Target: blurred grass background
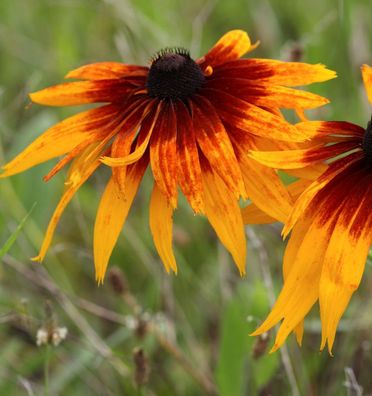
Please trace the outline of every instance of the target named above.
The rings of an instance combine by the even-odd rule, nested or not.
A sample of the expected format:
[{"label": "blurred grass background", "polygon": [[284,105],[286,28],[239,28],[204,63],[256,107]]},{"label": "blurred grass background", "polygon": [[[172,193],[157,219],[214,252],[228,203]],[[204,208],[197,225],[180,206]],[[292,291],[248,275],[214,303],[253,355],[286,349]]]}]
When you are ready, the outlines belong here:
[{"label": "blurred grass background", "polygon": [[[143,185],[111,260],[110,267],[118,267],[126,276],[123,285],[117,268],[100,288],[95,285],[92,257],[92,230],[98,201],[109,172],[100,172],[82,189],[64,214],[44,265],[33,264],[29,259],[37,253],[45,229],[63,188],[63,175],[45,184],[41,178],[53,164],[45,164],[0,183],[0,241],[2,261],[0,268],[0,395],[214,395],[357,395],[372,394],[372,318],[372,288],[371,263],[367,264],[364,279],[339,327],[333,358],[325,352],[319,354],[320,324],[316,308],[307,322],[303,348],[299,349],[292,337],[280,352],[268,356],[264,348],[272,343],[274,334],[265,339],[253,339],[247,336],[265,316],[281,285],[281,257],[283,249],[279,224],[247,228],[249,240],[248,276],[241,280],[228,254],[219,244],[205,219],[193,216],[184,201],[175,215],[174,245],[179,266],[178,277],[166,275],[153,246],[148,226],[149,178]],[[371,114],[363,90],[359,68],[362,63],[372,64],[371,0],[315,0],[308,2],[289,0],[204,0],[1,0],[0,5],[0,101],[1,163],[17,153],[49,126],[78,110],[30,106],[27,93],[61,81],[66,72],[85,63],[108,60],[145,64],[154,52],[166,46],[178,45],[190,49],[194,57],[201,55],[226,31],[237,27],[248,31],[253,41],[261,40],[261,45],[251,56],[324,63],[338,72],[340,78],[309,88],[330,98],[333,103],[312,114],[315,118],[347,120],[365,125]],[[56,347],[35,346],[37,329],[50,325],[68,328],[68,338]]]}]

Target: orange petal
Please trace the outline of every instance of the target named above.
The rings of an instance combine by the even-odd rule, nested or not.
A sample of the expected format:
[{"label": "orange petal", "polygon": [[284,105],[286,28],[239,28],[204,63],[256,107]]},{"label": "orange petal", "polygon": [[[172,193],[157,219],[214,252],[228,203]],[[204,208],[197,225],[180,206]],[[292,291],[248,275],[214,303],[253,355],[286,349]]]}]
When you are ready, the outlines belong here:
[{"label": "orange petal", "polygon": [[106,126],[119,114],[121,107],[114,105],[109,105],[103,107],[83,112],[69,118],[61,122],[50,128],[39,137],[16,157],[2,168],[3,172],[0,177],[7,177],[21,172],[41,163],[64,154],[72,150],[83,143],[92,139],[99,139],[107,134]]},{"label": "orange petal", "polygon": [[94,149],[94,144],[88,148],[78,157],[74,161],[67,176],[66,187],[64,192],[54,212],[50,221],[38,256],[32,259],[34,261],[42,261],[44,258],[52,240],[56,227],[64,210],[76,192],[85,182],[97,168],[100,164],[98,157],[94,158],[89,161],[86,160],[90,152]]},{"label": "orange petal", "polygon": [[[130,107],[129,109],[129,113],[120,127],[121,130],[117,133],[111,148],[111,156],[120,158],[129,156],[133,141],[137,133],[138,127],[145,115],[152,106],[151,101],[142,112],[142,108],[148,104],[145,102],[136,106],[132,112]],[[127,166],[118,167],[112,168],[113,177],[120,191],[125,195],[125,183],[127,168]]]},{"label": "orange petal", "polygon": [[[242,215],[244,224],[267,224],[272,223],[277,221],[277,219],[270,216],[262,210],[255,204],[250,204],[241,210]],[[308,180],[298,180],[285,187],[293,200],[297,200],[298,196],[312,183]]]},{"label": "orange petal", "polygon": [[111,102],[118,101],[125,102],[128,96],[128,94],[133,92],[136,86],[131,82],[124,79],[113,79],[109,80],[102,80],[75,82],[70,82],[57,85],[29,94],[30,97],[33,102],[40,104],[52,106],[63,106],[76,105],[101,102]]},{"label": "orange petal", "polygon": [[283,228],[282,233],[283,237],[286,237],[294,225],[309,205],[312,200],[318,192],[322,190],[328,183],[332,181],[335,177],[343,172],[354,164],[358,164],[361,159],[363,158],[363,154],[360,152],[356,152],[331,164],[327,170],[303,192],[296,202],[292,212],[284,227]]},{"label": "orange petal", "polygon": [[207,81],[206,88],[221,90],[238,97],[241,99],[260,107],[276,108],[303,109],[309,109],[318,107],[329,103],[329,100],[321,96],[301,90],[280,86],[276,86],[271,84],[267,84],[259,82],[255,83],[250,80],[248,81],[241,78],[228,78],[222,77]]},{"label": "orange petal", "polygon": [[361,68],[364,84],[369,102],[372,104],[372,67],[368,65],[364,64]]},{"label": "orange petal", "polygon": [[[351,178],[356,185],[353,189],[348,190],[347,199],[339,214],[337,222],[324,257],[324,263],[320,281],[320,309],[322,325],[322,335],[321,350],[327,343],[330,354],[334,342],[337,326],[340,319],[346,308],[353,293],[359,286],[370,246],[372,234],[371,228],[372,224],[372,218],[370,214],[372,189],[370,174],[364,179]],[[341,185],[339,189],[341,193],[345,191]]]},{"label": "orange petal", "polygon": [[179,102],[176,104],[177,126],[177,144],[178,176],[178,181],[182,190],[195,213],[204,213],[204,196],[200,165],[195,133],[191,117],[188,110],[183,102]]},{"label": "orange petal", "polygon": [[155,246],[167,272],[169,273],[171,269],[177,274],[177,266],[172,247],[172,237],[173,215],[173,207],[162,193],[155,182],[150,203],[150,227]]},{"label": "orange petal", "polygon": [[160,112],[162,108],[162,103],[155,104],[156,108],[151,111],[144,119],[141,124],[141,128],[138,137],[138,143],[134,151],[128,155],[120,158],[116,158],[105,156],[101,158],[101,162],[111,167],[119,167],[124,166],[135,163],[137,161],[143,156],[147,148],[149,143],[156,123]]},{"label": "orange petal", "polygon": [[254,204],[250,204],[244,208],[241,209],[241,210],[242,217],[244,224],[269,224],[274,223],[278,220],[270,216],[259,208]]},{"label": "orange petal", "polygon": [[301,168],[323,160],[331,159],[339,155],[355,149],[360,148],[360,140],[352,140],[350,141],[337,143],[332,145],[325,146],[322,144],[309,149],[281,151],[265,151],[267,152],[250,151],[249,156],[259,162],[266,166],[279,169],[286,169]]},{"label": "orange petal", "polygon": [[146,76],[149,68],[135,65],[130,65],[117,62],[100,62],[82,66],[69,72],[64,78],[72,78],[92,80],[112,79],[116,79],[130,75],[131,76],[135,75],[138,76]]},{"label": "orange petal", "polygon": [[104,278],[109,259],[125,222],[131,206],[137,191],[148,161],[143,161],[129,167],[127,176],[125,180],[125,200],[113,176],[109,181],[103,194],[99,205],[94,228],[94,260],[96,272],[96,279],[98,283],[102,283]]},{"label": "orange petal", "polygon": [[[316,301],[319,293],[318,288],[321,270],[323,262],[322,255],[326,248],[334,226],[335,217],[333,213],[326,223],[320,221],[316,216],[302,221],[295,227],[301,227],[303,232],[299,234],[300,238],[290,239],[287,248],[293,252],[295,258],[293,262],[285,265],[290,267],[282,290],[276,302],[267,318],[263,323],[252,335],[258,335],[267,331],[282,319],[284,320],[276,337],[275,344],[272,350],[273,352],[283,344],[287,337],[300,323]],[[288,256],[287,254],[284,259],[287,260]],[[315,255],[311,252],[318,252]]]},{"label": "orange petal", "polygon": [[160,190],[166,197],[173,208],[176,208],[177,204],[177,152],[176,139],[177,129],[174,105],[171,103],[165,105],[152,134],[150,149],[150,161],[153,175],[157,185]]},{"label": "orange petal", "polygon": [[304,122],[296,123],[296,128],[313,139],[318,137],[333,136],[344,136],[357,137],[361,138],[364,136],[365,130],[361,127],[355,124],[347,122],[341,121],[308,121]]},{"label": "orange petal", "polygon": [[256,59],[252,58],[239,60],[227,63],[221,66],[218,73],[226,77],[230,77],[245,78],[251,80],[258,80],[261,82],[266,82],[271,84],[289,86],[298,86],[307,85],[316,82],[323,82],[334,78],[337,76],[335,72],[327,69],[324,65],[318,64],[311,64],[296,62],[285,62],[276,60],[264,59]]},{"label": "orange petal", "polygon": [[239,129],[244,130],[254,135],[266,138],[269,136],[273,140],[277,139],[279,140],[299,142],[307,140],[309,137],[298,131],[295,127],[291,125],[282,118],[234,96],[218,90],[204,88],[203,94],[207,95],[209,99],[215,107],[220,117],[229,124]]},{"label": "orange petal", "polygon": [[236,198],[242,197],[246,196],[244,184],[242,177],[240,168],[237,160],[229,137],[215,110],[208,100],[198,95],[192,103],[192,108],[194,127],[198,144],[201,150],[214,170],[222,179],[230,191],[232,191]]},{"label": "orange petal", "polygon": [[222,243],[231,254],[238,269],[241,275],[244,275],[246,271],[246,240],[242,218],[237,200],[221,179],[217,174],[213,174],[211,169],[209,169],[204,165],[202,174],[203,178],[205,197],[205,213],[208,219]]},{"label": "orange petal", "polygon": [[314,180],[316,179],[327,170],[328,166],[327,164],[323,163],[317,163],[310,165],[306,166],[303,168],[287,170],[284,172],[292,176],[308,180]]},{"label": "orange petal", "polygon": [[206,55],[197,61],[201,66],[205,67],[210,66],[214,67],[229,61],[234,60],[239,58],[252,49],[251,42],[249,37],[247,33],[241,30],[232,30],[227,33],[223,36],[217,42]]},{"label": "orange petal", "polygon": [[275,171],[259,164],[258,162],[253,161],[243,154],[239,156],[239,160],[249,199],[258,207],[270,216],[284,223],[288,218],[291,212],[293,203],[291,197]]}]

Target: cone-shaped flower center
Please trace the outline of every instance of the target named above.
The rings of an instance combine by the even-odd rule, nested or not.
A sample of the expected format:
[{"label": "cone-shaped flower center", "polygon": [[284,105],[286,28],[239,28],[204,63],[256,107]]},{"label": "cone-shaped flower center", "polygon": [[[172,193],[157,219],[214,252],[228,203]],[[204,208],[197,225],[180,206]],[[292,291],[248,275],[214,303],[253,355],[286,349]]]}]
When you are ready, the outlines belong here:
[{"label": "cone-shaped flower center", "polygon": [[203,73],[198,65],[190,56],[187,50],[178,48],[172,49],[167,48],[159,52],[154,58],[149,71],[146,86],[150,97],[155,97],[163,99],[185,99],[193,94],[201,88],[205,78]]},{"label": "cone-shaped flower center", "polygon": [[362,144],[362,148],[365,154],[366,161],[370,164],[372,164],[372,118],[371,116],[371,121],[368,122],[366,130],[363,139]]}]

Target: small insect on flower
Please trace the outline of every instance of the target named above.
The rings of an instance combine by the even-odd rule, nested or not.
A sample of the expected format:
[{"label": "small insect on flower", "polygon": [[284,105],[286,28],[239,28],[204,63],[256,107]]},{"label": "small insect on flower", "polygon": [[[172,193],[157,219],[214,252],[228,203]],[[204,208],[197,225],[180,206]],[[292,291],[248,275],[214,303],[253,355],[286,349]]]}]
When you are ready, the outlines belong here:
[{"label": "small insect on flower", "polygon": [[235,30],[224,35],[206,55],[196,60],[192,59],[188,51],[180,48],[166,48],[154,56],[149,67],[107,62],[86,65],[68,73],[67,78],[77,78],[85,81],[69,82],[41,90],[30,95],[33,102],[53,106],[63,106],[99,103],[107,104],[73,116],[50,128],[14,159],[3,167],[2,177],[11,176],[52,158],[65,155],[43,179],[48,180],[71,161],[63,194],[51,220],[37,260],[42,261],[51,242],[55,228],[66,206],[83,183],[104,163],[112,168],[112,176],[104,192],[98,208],[94,230],[94,258],[97,282],[102,282],[110,256],[127,216],[146,168],[151,167],[154,183],[150,204],[150,227],[155,245],[167,271],[177,271],[176,261],[172,250],[172,214],[177,205],[179,186],[194,211],[206,216],[222,242],[231,254],[241,274],[245,273],[246,257],[246,241],[238,200],[249,198],[272,217],[284,221],[291,211],[292,200],[275,172],[248,157],[247,151],[275,140],[301,142],[309,137],[286,122],[280,114],[278,108],[292,108],[300,110],[317,107],[328,102],[325,98],[288,87],[324,81],[335,77],[335,73],[322,66],[261,59],[238,59],[255,48],[245,31]]},{"label": "small insect on flower", "polygon": [[[337,327],[353,293],[359,287],[372,238],[372,128],[370,120],[366,128],[346,122],[332,121],[310,121],[297,124],[298,130],[313,133],[314,145],[309,149],[277,152],[252,152],[250,155],[263,164],[277,168],[288,169],[300,168],[327,159],[329,168],[303,192],[296,203],[293,211],[283,230],[284,237],[293,229],[284,256],[283,268],[284,286],[271,312],[264,322],[253,334],[258,335],[264,333],[283,319],[273,350],[278,349],[293,330],[300,344],[303,336],[303,320],[314,304],[319,300],[322,329],[321,350],[327,343],[330,354],[334,343]],[[372,68],[364,64],[362,74],[369,101],[372,105]]]}]

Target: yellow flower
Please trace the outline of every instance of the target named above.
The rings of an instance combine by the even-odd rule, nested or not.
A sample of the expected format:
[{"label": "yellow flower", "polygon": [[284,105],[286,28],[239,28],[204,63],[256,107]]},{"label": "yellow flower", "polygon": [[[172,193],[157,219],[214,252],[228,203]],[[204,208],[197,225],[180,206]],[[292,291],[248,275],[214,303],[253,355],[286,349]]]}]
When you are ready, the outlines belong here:
[{"label": "yellow flower", "polygon": [[[266,165],[284,169],[300,168],[323,160],[329,160],[329,168],[301,194],[283,231],[284,236],[293,228],[284,256],[283,266],[284,286],[271,312],[264,322],[252,335],[257,335],[267,331],[283,319],[273,349],[278,349],[293,330],[296,334],[297,340],[301,343],[303,332],[303,320],[313,305],[319,300],[322,329],[321,351],[328,343],[328,348],[331,353],[339,321],[345,310],[353,293],[359,287],[372,237],[372,126],[370,121],[366,129],[347,122],[310,121],[297,124],[298,130],[314,134],[314,147],[300,150],[277,152],[252,152],[251,156]],[[372,68],[365,64],[361,69],[369,101],[372,105]]]},{"label": "yellow flower", "polygon": [[328,103],[326,98],[287,87],[308,84],[333,78],[336,74],[323,66],[258,59],[238,59],[254,47],[245,31],[235,30],[224,35],[206,55],[194,62],[186,50],[179,48],[162,50],[155,55],[149,67],[107,62],[86,65],[68,73],[67,78],[77,78],[85,81],[69,82],[41,90],[30,95],[33,102],[53,106],[79,105],[98,102],[107,104],[76,115],[50,128],[14,159],[3,167],[2,177],[10,176],[55,157],[64,156],[44,179],[48,180],[72,160],[63,194],[50,222],[37,260],[43,260],[62,212],[76,192],[102,163],[112,167],[112,175],[100,201],[94,229],[94,258],[97,282],[102,282],[110,256],[127,216],[146,168],[150,165],[154,179],[154,186],[150,202],[150,227],[155,245],[167,271],[178,270],[172,248],[172,214],[177,205],[178,186],[182,190],[193,210],[206,216],[222,242],[231,254],[241,274],[245,273],[246,245],[243,222],[238,203],[239,198],[249,198],[273,217],[284,221],[290,213],[292,200],[274,170],[261,165],[247,156],[248,150],[263,145],[271,139],[286,141],[304,141],[309,137],[286,122],[279,114],[279,108],[294,108],[300,111]]}]

